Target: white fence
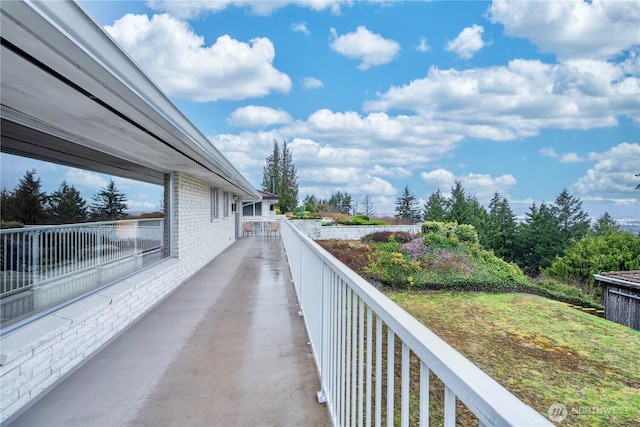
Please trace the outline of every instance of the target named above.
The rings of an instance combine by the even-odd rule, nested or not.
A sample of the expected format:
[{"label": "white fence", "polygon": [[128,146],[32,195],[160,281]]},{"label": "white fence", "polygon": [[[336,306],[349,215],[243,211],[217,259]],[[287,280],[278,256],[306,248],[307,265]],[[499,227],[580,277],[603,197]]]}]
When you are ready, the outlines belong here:
[{"label": "white fence", "polygon": [[0,311],[2,328],[44,310],[78,296],[142,268],[145,262],[161,258],[164,245],[164,219],[144,219],[140,220],[111,221],[68,225],[40,226],[0,230]]},{"label": "white fence", "polygon": [[277,216],[246,216],[242,218],[243,231],[242,235],[243,237],[254,236],[270,236],[274,237],[280,235],[281,220],[281,216]]},{"label": "white fence", "polygon": [[322,389],[318,394],[319,399],[327,403],[334,426],[381,425],[385,419],[388,426],[429,425],[430,413],[430,371],[444,383],[444,426],[456,426],[456,401],[460,402],[473,413],[481,426],[552,426],[548,420],[521,401],[358,275],[316,244],[287,221],[282,221],[281,233],[299,301],[320,375]]}]

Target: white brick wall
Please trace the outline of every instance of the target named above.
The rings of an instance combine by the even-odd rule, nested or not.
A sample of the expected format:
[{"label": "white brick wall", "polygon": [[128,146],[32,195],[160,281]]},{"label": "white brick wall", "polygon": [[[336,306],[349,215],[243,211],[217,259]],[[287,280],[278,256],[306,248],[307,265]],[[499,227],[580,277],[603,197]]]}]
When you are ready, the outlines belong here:
[{"label": "white brick wall", "polygon": [[234,240],[234,215],[223,218],[222,191],[219,195],[219,218],[212,221],[210,185],[189,175],[180,173],[175,175],[174,207],[175,213],[174,246],[175,258],[168,259],[101,291],[23,327],[3,338],[0,347],[0,424],[13,419],[32,402],[71,372],[176,288],[230,245]]}]

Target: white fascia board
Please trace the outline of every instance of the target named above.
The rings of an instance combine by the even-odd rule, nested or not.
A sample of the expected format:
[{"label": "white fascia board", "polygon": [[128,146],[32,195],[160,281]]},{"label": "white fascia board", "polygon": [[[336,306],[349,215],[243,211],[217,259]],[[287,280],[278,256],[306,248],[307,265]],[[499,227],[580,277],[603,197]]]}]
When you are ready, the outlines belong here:
[{"label": "white fascia board", "polygon": [[[147,123],[161,128],[174,138],[168,142],[181,147],[186,146],[190,151],[198,156],[198,160],[218,170],[243,193],[253,197],[257,197],[257,191],[245,178],[186,117],[118,45],[79,5],[72,1],[6,1],[1,3],[2,14],[15,22],[40,41],[41,45],[33,43],[24,48],[36,58],[57,56],[62,57],[76,68],[77,76],[65,75],[72,80],[76,77],[83,80],[89,75],[95,80],[93,89],[105,93],[109,93],[114,104],[138,112],[139,117],[146,117]],[[53,58],[54,63],[61,58]],[[7,39],[12,41],[9,33]]]}]

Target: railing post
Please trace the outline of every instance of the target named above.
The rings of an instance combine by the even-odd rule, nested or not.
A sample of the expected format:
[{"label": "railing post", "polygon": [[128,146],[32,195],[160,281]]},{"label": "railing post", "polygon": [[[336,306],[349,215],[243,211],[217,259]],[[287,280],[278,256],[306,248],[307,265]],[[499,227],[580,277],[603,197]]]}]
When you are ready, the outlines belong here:
[{"label": "railing post", "polygon": [[30,266],[31,272],[31,282],[35,285],[39,280],[39,262],[40,258],[39,253],[40,249],[39,240],[40,231],[35,231],[30,233],[31,255],[31,261]]}]

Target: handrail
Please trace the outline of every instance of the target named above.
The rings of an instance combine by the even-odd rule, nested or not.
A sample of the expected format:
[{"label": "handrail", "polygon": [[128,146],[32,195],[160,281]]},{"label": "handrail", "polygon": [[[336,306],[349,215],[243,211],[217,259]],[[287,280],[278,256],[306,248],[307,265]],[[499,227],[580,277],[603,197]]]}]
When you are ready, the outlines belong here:
[{"label": "handrail", "polygon": [[275,237],[280,235],[280,231],[282,216],[271,215],[273,216],[246,216],[242,217],[243,237],[254,236],[271,236]]},{"label": "handrail", "polygon": [[1,281],[0,298],[24,291],[36,285],[116,262],[140,254],[160,250],[164,245],[164,219],[159,218],[56,225],[33,226],[17,229],[0,229],[0,271]]},{"label": "handrail", "polygon": [[[456,400],[460,400],[477,418],[482,426],[552,426],[550,422],[503,387],[374,287],[306,236],[288,221],[282,221],[281,234],[316,363],[319,370],[322,389],[318,398],[327,402],[334,425],[381,425],[384,411],[389,425],[394,425],[396,393],[394,382],[396,375],[395,349],[399,339],[401,345],[400,404],[400,422],[402,426],[409,426],[409,401],[418,398],[420,426],[429,426],[429,370],[444,383],[444,426],[455,426],[456,412]],[[409,380],[415,380],[411,373],[410,364],[411,352],[420,360],[419,393],[411,392]],[[386,361],[383,352],[383,331],[387,346]],[[382,407],[383,381],[385,386],[386,406]],[[388,380],[382,381],[383,366]]]}]

